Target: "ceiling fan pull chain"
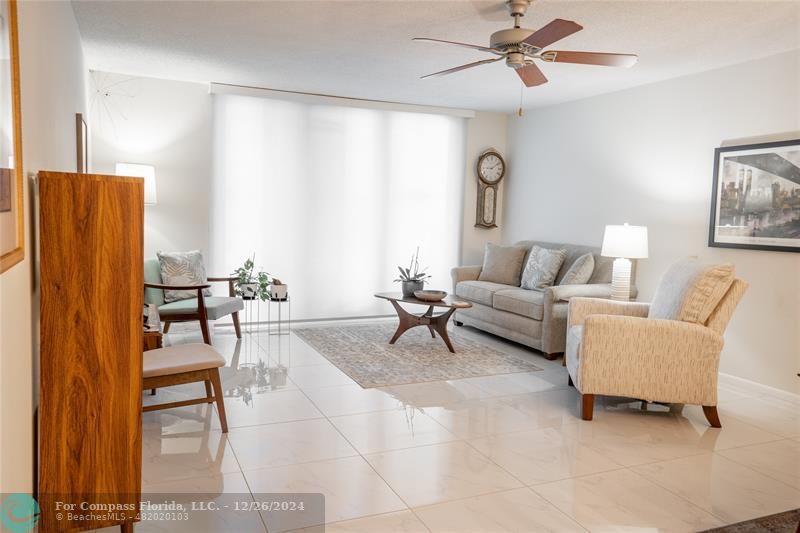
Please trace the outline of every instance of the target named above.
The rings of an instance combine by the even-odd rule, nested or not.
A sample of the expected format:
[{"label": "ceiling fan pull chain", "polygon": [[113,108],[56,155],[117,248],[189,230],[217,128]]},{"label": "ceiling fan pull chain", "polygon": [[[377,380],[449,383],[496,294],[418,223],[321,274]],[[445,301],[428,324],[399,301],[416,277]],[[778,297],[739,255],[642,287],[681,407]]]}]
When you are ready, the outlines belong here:
[{"label": "ceiling fan pull chain", "polygon": [[518,112],[518,117],[522,117],[524,113],[523,106],[523,101],[524,83],[520,82],[520,100]]}]

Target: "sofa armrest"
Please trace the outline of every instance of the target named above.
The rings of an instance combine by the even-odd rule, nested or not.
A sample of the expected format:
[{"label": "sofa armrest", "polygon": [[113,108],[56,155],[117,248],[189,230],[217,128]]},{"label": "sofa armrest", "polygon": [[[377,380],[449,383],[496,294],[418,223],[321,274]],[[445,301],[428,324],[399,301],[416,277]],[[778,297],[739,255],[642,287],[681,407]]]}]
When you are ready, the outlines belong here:
[{"label": "sofa armrest", "polygon": [[585,319],[580,351],[579,379],[581,392],[617,395],[659,401],[716,405],[716,387],[720,353],[724,342],[720,334],[702,325],[673,320],[649,319],[640,317],[592,314]]},{"label": "sofa armrest", "polygon": [[591,315],[614,315],[645,318],[649,312],[650,303],[616,301],[607,299],[579,297],[575,297],[570,300],[568,316],[568,326],[581,325]]},{"label": "sofa armrest", "polygon": [[462,281],[470,281],[478,280],[482,269],[482,265],[474,265],[470,266],[465,266],[455,267],[451,269],[451,274],[453,285],[453,294],[455,294],[456,285]]}]

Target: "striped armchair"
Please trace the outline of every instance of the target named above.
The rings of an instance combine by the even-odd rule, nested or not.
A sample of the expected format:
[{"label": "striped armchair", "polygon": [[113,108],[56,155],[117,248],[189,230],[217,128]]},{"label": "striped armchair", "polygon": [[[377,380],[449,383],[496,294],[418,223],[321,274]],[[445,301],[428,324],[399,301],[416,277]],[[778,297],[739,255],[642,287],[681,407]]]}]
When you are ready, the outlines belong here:
[{"label": "striped armchair", "polygon": [[660,283],[652,304],[584,298],[572,298],[568,312],[568,328],[565,354],[570,383],[582,394],[582,419],[592,420],[594,394],[620,396],[652,401],[701,405],[711,427],[721,427],[717,411],[717,381],[720,354],[723,346],[723,334],[738,303],[747,289],[747,283],[735,277],[732,265],[701,266],[695,259],[677,263],[670,268]]}]

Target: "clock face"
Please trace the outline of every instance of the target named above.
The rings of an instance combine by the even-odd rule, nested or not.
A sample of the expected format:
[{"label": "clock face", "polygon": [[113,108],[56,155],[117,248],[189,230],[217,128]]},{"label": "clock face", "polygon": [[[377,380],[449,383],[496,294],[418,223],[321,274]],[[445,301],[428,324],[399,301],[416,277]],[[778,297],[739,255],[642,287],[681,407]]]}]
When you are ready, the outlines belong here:
[{"label": "clock face", "polygon": [[503,178],[505,170],[505,165],[503,160],[500,155],[494,152],[487,152],[481,156],[478,162],[478,173],[481,180],[488,184],[496,184]]}]

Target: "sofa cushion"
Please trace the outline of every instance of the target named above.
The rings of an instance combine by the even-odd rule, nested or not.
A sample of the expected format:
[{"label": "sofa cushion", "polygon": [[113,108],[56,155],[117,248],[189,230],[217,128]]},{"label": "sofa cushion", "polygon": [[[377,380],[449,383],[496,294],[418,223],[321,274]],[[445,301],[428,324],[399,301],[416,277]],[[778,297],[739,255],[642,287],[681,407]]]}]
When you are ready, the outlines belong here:
[{"label": "sofa cushion", "polygon": [[508,285],[498,283],[483,281],[461,281],[456,286],[456,295],[467,300],[492,307],[493,303],[493,296],[498,290],[509,289]]},{"label": "sofa cushion", "polygon": [[518,287],[520,284],[520,276],[524,259],[527,252],[526,248],[522,246],[501,246],[490,243],[486,243],[483,264],[479,279],[481,281],[498,283]]},{"label": "sofa cushion", "polygon": [[577,258],[570,266],[559,282],[558,285],[568,285],[587,284],[591,278],[594,270],[594,257],[592,253],[587,253]]},{"label": "sofa cushion", "polygon": [[534,246],[530,252],[522,275],[521,284],[522,288],[527,289],[542,290],[553,284],[564,261],[566,256],[566,251],[562,249],[555,250]]},{"label": "sofa cushion", "polygon": [[704,265],[695,258],[686,258],[671,265],[660,281],[650,307],[648,318],[679,320],[704,324],[733,282],[735,273],[733,265]]},{"label": "sofa cushion", "polygon": [[509,288],[495,291],[492,306],[496,309],[502,310],[537,320],[542,320],[543,314],[543,305],[544,293],[539,291],[535,291],[518,288]]}]

